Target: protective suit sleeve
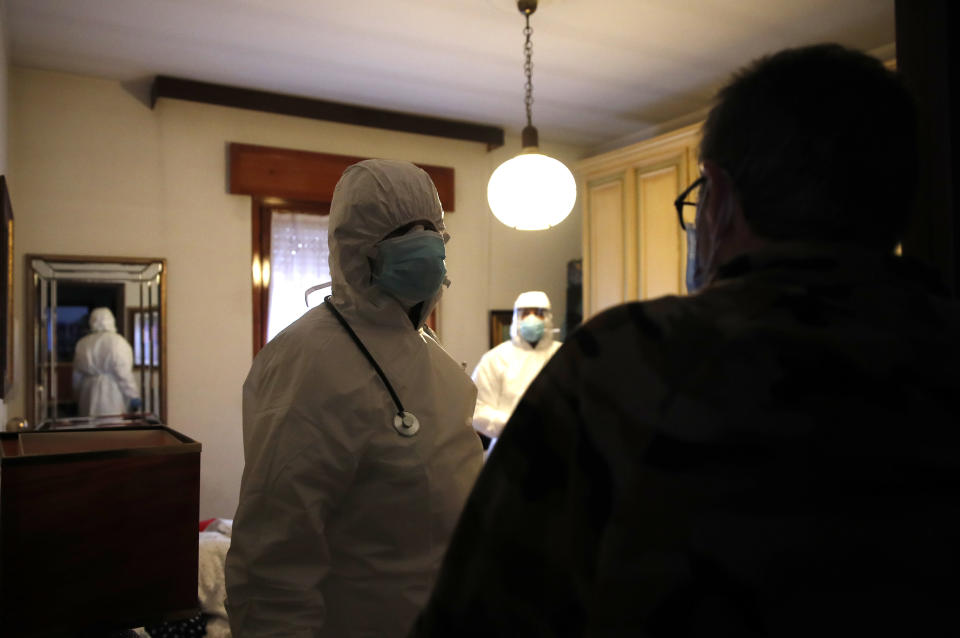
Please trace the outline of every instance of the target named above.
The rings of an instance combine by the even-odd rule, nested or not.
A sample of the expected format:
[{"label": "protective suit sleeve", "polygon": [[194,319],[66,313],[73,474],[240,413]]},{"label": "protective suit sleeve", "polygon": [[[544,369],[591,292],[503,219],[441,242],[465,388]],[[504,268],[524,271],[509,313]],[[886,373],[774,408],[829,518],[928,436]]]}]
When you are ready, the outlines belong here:
[{"label": "protective suit sleeve", "polygon": [[83,337],[78,341],[76,345],[72,362],[73,371],[72,376],[72,387],[75,396],[78,396],[85,376],[84,369],[87,365],[88,351],[88,337]]},{"label": "protective suit sleeve", "polygon": [[593,445],[586,438],[577,413],[575,393],[556,379],[563,374],[564,360],[556,357],[534,381],[512,415],[471,494],[453,536],[432,597],[409,634],[410,638],[438,637],[540,636],[581,635],[584,606],[578,595],[589,589],[601,537],[610,514],[606,497],[610,492],[609,472]]},{"label": "protective suit sleeve", "polygon": [[80,388],[81,383],[83,378],[83,373],[77,369],[76,363],[74,363],[74,368],[72,374],[72,386],[73,392],[75,396],[79,394]]},{"label": "protective suit sleeve", "polygon": [[124,338],[118,335],[112,348],[112,355],[110,359],[111,368],[110,372],[114,377],[126,403],[131,399],[140,397],[140,393],[133,375],[133,352],[131,347]]},{"label": "protective suit sleeve", "polygon": [[499,437],[510,415],[502,406],[502,373],[491,351],[483,356],[475,370],[472,378],[478,389],[477,402],[473,418],[473,426],[475,430],[491,438]]},{"label": "protective suit sleeve", "polygon": [[360,457],[354,442],[330,415],[316,414],[306,406],[271,410],[256,417],[264,429],[281,434],[268,440],[254,439],[251,446],[256,451],[248,456],[233,531],[232,542],[226,563],[227,608],[233,635],[254,638],[265,636],[314,637],[324,624],[326,616],[322,585],[329,573],[331,561],[325,523],[352,480]]}]

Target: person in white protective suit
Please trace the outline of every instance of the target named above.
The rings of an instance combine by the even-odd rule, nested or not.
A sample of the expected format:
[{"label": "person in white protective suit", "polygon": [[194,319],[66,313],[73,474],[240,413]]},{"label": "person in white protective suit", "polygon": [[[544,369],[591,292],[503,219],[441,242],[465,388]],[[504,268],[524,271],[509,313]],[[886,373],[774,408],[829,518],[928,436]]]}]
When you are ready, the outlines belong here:
[{"label": "person in white protective suit", "polygon": [[77,342],[74,353],[72,382],[80,416],[91,416],[114,415],[135,411],[141,407],[140,393],[133,374],[133,353],[130,345],[125,338],[117,333],[114,315],[108,307],[97,307],[90,312],[89,323],[91,332]]},{"label": "person in white protective suit", "polygon": [[286,328],[260,351],[243,386],[243,434],[245,465],[226,568],[227,608],[233,634],[239,638],[263,636],[312,636],[346,638],[404,636],[428,597],[452,530],[482,464],[482,447],[470,424],[476,397],[475,386],[424,325],[446,282],[443,212],[434,185],[426,173],[406,161],[367,160],[347,168],[335,189],[328,223],[332,296]]},{"label": "person in white protective suit", "polygon": [[510,340],[498,345],[483,355],[473,374],[473,379],[478,389],[478,398],[473,419],[473,427],[480,433],[492,440],[488,452],[492,447],[528,386],[561,345],[554,339],[550,300],[543,291],[527,291],[519,295],[514,305],[514,311],[510,329]]}]

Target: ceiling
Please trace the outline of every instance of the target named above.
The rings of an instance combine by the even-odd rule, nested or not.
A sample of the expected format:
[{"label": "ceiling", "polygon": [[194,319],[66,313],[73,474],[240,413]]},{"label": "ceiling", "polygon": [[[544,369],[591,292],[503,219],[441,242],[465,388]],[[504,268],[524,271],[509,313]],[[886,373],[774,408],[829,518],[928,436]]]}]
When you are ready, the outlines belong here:
[{"label": "ceiling", "polygon": [[[513,0],[7,0],[7,26],[12,64],[138,82],[159,74],[505,127],[511,133],[523,127],[523,20]],[[892,58],[894,50],[894,0],[542,0],[533,18],[534,120],[543,141],[562,142],[596,150],[612,148],[701,118],[713,92],[736,69],[761,54],[788,46],[833,41]]]}]

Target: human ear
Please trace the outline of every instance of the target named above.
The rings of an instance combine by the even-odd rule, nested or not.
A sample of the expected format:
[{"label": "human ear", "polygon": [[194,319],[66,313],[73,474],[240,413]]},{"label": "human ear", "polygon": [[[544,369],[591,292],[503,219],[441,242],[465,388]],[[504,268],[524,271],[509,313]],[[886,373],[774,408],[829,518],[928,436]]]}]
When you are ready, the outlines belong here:
[{"label": "human ear", "polygon": [[701,171],[707,181],[704,185],[707,195],[701,213],[704,217],[715,239],[719,240],[734,232],[739,218],[742,214],[740,210],[739,199],[734,187],[733,182],[727,171],[711,160],[704,160],[701,165]]}]

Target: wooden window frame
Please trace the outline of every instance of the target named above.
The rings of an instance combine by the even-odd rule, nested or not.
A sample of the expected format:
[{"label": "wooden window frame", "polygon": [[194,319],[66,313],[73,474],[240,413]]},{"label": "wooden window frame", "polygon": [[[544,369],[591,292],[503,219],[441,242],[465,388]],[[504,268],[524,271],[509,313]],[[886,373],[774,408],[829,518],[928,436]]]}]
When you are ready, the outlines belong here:
[{"label": "wooden window frame", "polygon": [[[280,198],[296,201],[329,203],[332,199],[334,188],[346,168],[367,158],[234,143],[230,143],[228,151],[229,163],[229,192],[263,198]],[[455,173],[453,168],[414,163],[428,174],[436,187],[441,204],[446,213],[455,211]]]},{"label": "wooden window frame", "polygon": [[267,337],[269,306],[269,281],[264,282],[262,274],[266,269],[269,273],[270,265],[272,228],[272,214],[280,210],[306,214],[328,215],[330,207],[329,202],[317,202],[286,200],[275,198],[252,197],[251,218],[252,237],[253,325],[253,352],[255,356],[266,343]]}]

